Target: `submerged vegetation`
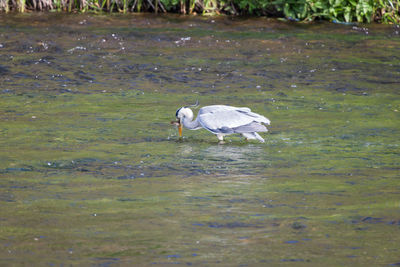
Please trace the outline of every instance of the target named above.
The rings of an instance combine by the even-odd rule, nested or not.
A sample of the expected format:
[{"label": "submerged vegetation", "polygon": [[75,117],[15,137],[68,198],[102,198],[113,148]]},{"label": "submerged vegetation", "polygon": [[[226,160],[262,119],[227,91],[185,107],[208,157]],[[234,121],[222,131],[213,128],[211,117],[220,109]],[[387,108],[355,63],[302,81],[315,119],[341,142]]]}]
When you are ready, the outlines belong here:
[{"label": "submerged vegetation", "polygon": [[309,21],[317,19],[326,19],[335,22],[370,22],[374,21],[386,23],[400,23],[400,0],[284,0],[0,0],[0,11],[6,12],[13,11],[22,12],[52,10],[50,11],[85,12],[89,11],[96,12],[152,12],[156,13],[161,12],[165,13],[168,12],[186,14],[193,14],[214,15],[218,14],[241,15],[258,15],[280,17],[285,17],[286,19],[298,21]]},{"label": "submerged vegetation", "polygon": [[[149,266],[153,267],[214,266],[400,266],[400,260],[400,154],[400,44],[399,27],[390,25],[346,26],[327,23],[294,24],[261,18],[234,19],[224,16],[216,18],[141,15],[127,16],[51,13],[43,15],[35,11],[31,14],[0,16],[0,266]],[[271,119],[270,132],[261,135],[267,140],[262,144],[231,135],[222,146],[207,131],[185,131],[182,140],[178,139],[177,130],[169,124],[179,106],[194,103],[197,98],[201,105],[224,104],[247,107]]]}]

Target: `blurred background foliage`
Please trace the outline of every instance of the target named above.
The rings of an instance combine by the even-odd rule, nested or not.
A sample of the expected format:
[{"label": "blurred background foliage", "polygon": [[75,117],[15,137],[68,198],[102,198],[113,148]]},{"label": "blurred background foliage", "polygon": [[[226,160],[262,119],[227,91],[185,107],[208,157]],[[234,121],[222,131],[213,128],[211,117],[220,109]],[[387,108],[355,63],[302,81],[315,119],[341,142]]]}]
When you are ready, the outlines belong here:
[{"label": "blurred background foliage", "polygon": [[279,17],[296,21],[310,21],[318,19],[323,19],[341,23],[361,22],[368,23],[373,21],[385,23],[400,24],[400,0],[0,0],[0,11],[7,12],[14,11],[19,12],[40,11],[49,10],[54,11],[85,12],[89,11],[94,12],[147,12],[164,13],[168,12],[186,14],[219,15],[217,14],[240,15],[249,15]]}]

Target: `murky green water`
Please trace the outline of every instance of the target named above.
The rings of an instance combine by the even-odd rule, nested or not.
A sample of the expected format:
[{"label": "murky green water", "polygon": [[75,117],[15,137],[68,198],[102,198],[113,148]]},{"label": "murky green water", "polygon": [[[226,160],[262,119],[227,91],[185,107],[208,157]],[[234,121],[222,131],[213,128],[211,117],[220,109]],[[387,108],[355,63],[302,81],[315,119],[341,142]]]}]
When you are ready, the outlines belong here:
[{"label": "murky green water", "polygon": [[[400,177],[399,150],[400,128],[400,44],[399,27],[378,25],[359,26],[290,24],[264,19],[233,20],[224,18],[65,15],[51,14],[0,15],[0,265],[93,265],[97,266],[122,265],[156,266],[175,265],[219,266],[334,265],[400,265]],[[226,145],[218,145],[216,137],[206,131],[184,131],[184,140],[177,141],[177,130],[169,124],[179,106],[194,103],[197,98],[201,105],[224,104],[249,107],[272,120],[270,132],[262,135],[267,143],[246,142],[238,136],[228,136]]]}]

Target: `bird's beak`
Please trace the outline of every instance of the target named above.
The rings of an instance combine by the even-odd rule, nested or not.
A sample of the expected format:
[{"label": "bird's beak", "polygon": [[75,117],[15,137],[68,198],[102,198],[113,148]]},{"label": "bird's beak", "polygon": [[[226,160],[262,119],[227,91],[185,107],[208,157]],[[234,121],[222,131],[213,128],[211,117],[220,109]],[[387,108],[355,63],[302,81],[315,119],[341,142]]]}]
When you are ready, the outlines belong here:
[{"label": "bird's beak", "polygon": [[176,121],[171,121],[171,124],[178,126],[179,136],[180,137],[182,137],[182,130],[183,126],[180,121],[179,119]]},{"label": "bird's beak", "polygon": [[181,139],[182,135],[182,129],[183,125],[179,122],[178,128],[179,132],[179,136]]}]

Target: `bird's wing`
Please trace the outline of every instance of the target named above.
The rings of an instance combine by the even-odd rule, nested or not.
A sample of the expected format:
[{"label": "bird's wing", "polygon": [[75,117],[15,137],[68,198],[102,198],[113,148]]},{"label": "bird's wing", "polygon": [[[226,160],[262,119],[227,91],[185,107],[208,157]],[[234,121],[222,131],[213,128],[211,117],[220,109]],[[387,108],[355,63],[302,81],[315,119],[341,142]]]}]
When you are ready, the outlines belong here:
[{"label": "bird's wing", "polygon": [[250,112],[252,111],[248,108],[244,107],[240,108],[231,106],[221,105],[212,105],[210,106],[206,106],[202,107],[199,111],[199,115],[202,114],[214,112],[224,111],[235,110],[241,110],[245,112]]},{"label": "bird's wing", "polygon": [[[265,127],[258,123],[262,123],[269,124],[269,120],[263,116],[252,112],[249,108],[240,108],[228,106],[218,105],[213,106],[208,106],[201,108],[199,112],[198,119],[201,125],[208,130],[214,133],[232,133],[239,132],[235,129],[243,129],[242,126],[248,126],[246,130],[253,131],[263,131]],[[250,127],[256,124],[264,128],[256,127]]]}]

